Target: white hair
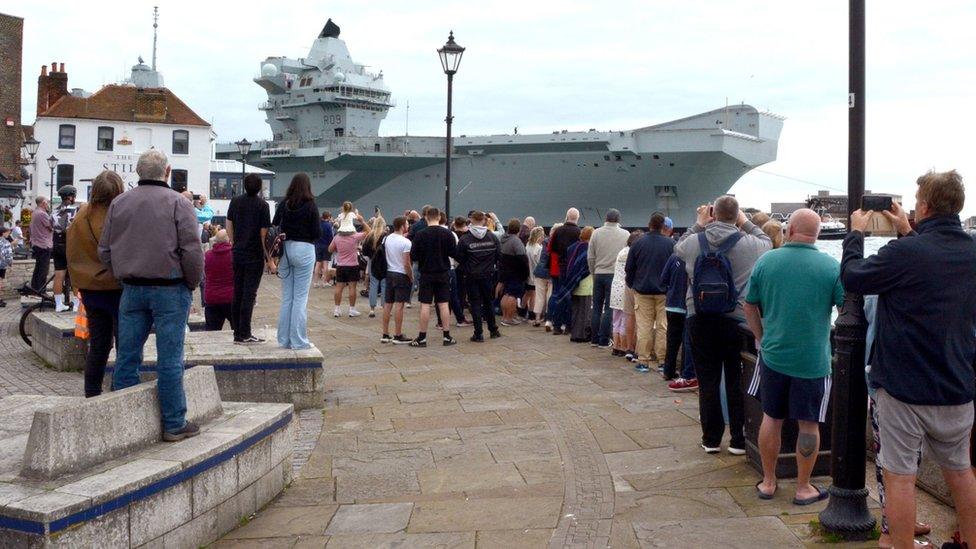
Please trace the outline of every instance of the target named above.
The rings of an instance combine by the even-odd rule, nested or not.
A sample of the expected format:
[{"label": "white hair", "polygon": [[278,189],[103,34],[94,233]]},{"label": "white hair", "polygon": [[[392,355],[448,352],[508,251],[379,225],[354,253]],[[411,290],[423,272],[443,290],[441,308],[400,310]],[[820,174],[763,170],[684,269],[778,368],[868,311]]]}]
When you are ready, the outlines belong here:
[{"label": "white hair", "polygon": [[215,234],[214,239],[214,243],[222,243],[229,242],[229,236],[226,230],[222,229]]},{"label": "white hair", "polygon": [[569,208],[566,214],[566,221],[575,223],[579,221],[580,215],[579,210],[574,207],[573,208]]},{"label": "white hair", "polygon": [[164,181],[166,176],[166,170],[169,164],[167,156],[161,151],[154,149],[150,149],[141,154],[137,162],[136,171],[141,179],[149,180]]}]

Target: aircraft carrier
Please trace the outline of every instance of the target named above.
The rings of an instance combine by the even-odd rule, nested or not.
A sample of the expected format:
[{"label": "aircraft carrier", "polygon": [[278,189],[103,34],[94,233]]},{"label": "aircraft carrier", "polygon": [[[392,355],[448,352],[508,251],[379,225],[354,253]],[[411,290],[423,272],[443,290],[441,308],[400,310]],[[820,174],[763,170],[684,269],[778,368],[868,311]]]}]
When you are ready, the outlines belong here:
[{"label": "aircraft carrier", "polygon": [[[496,212],[501,219],[531,215],[546,226],[562,219],[567,207],[576,206],[582,212],[582,224],[600,225],[607,208],[620,209],[624,226],[645,226],[652,211],[661,211],[672,217],[678,227],[694,224],[696,207],[727,191],[745,172],[774,160],[784,118],[743,104],[716,109],[689,117],[625,131],[555,131],[549,134],[466,136],[454,137],[451,165],[451,214],[462,215],[473,209]],[[320,209],[335,209],[348,199],[366,214],[378,206],[389,219],[407,209],[419,209],[423,204],[444,205],[445,137],[379,136],[379,126],[395,102],[382,76],[353,61],[336,25],[330,19],[303,58],[270,57],[264,60],[254,81],[266,91],[269,99],[259,106],[271,129],[272,139],[255,141],[247,162],[276,172],[271,196],[281,197],[295,172],[309,174]],[[241,159],[234,143],[219,143],[216,148],[217,158]]]}]

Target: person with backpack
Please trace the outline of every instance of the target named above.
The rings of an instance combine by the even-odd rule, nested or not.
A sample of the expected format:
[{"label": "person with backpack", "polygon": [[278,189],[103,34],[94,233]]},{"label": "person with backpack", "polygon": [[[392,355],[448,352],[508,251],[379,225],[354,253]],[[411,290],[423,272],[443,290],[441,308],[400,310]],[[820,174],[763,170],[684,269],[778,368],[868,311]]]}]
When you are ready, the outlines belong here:
[{"label": "person with backpack", "polygon": [[698,207],[696,224],[686,232],[675,247],[675,253],[685,262],[689,278],[689,290],[686,301],[688,313],[687,326],[690,333],[692,355],[699,384],[699,403],[702,432],[702,447],[708,454],[719,453],[725,425],[721,402],[720,387],[724,371],[731,440],[727,450],[734,455],[743,455],[745,451],[744,428],[744,402],[740,387],[741,369],[739,323],[744,320],[743,305],[753,267],[760,256],[772,248],[772,241],[761,229],[748,220],[734,197],[726,195],[718,198],[713,204]]},{"label": "person with backpack", "polygon": [[53,247],[52,251],[55,273],[53,285],[56,313],[71,310],[77,311],[79,307],[78,299],[73,293],[71,297],[72,307],[67,306],[64,301],[64,283],[68,268],[67,255],[67,232],[76,214],[78,209],[75,203],[77,191],[73,185],[65,185],[57,190],[62,202],[55,211],[53,218]]},{"label": "person with backpack", "polygon": [[661,279],[661,274],[674,249],[674,241],[663,234],[666,218],[661,212],[654,212],[651,217],[648,225],[649,231],[632,245],[627,256],[625,270],[626,276],[625,280],[626,286],[633,289],[635,300],[636,339],[637,362],[635,366],[636,371],[644,373],[650,372],[652,362],[655,368],[659,368],[664,361],[666,354],[666,342],[667,320],[665,311],[666,299],[666,291]]},{"label": "person with backpack", "polygon": [[[413,283],[413,274],[411,258],[412,243],[406,236],[409,229],[407,218],[399,215],[393,221],[393,232],[378,243],[371,268],[372,275],[385,280],[383,323],[381,343],[409,344],[411,340],[403,335],[402,331],[404,311],[404,306],[409,302]],[[389,326],[391,318],[395,316],[395,328],[394,337],[390,336]]]}]

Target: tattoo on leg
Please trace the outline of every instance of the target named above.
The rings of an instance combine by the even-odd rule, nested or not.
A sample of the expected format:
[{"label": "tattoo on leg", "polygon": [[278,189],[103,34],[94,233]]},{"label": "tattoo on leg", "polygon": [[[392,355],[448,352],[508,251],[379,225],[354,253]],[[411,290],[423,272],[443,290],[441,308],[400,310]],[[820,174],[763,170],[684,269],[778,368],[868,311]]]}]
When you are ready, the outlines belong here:
[{"label": "tattoo on leg", "polygon": [[808,458],[816,452],[818,443],[816,435],[808,433],[799,433],[797,441],[797,447],[799,452],[803,457]]}]

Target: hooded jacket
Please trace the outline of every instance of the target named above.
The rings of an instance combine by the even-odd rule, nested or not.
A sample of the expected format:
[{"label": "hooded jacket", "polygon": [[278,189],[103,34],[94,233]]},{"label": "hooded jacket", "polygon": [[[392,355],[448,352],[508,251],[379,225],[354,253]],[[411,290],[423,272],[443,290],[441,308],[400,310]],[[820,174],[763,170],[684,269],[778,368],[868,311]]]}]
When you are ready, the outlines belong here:
[{"label": "hooded jacket", "polygon": [[527,280],[529,276],[529,263],[525,247],[517,234],[505,234],[501,237],[500,244],[499,279],[504,282],[523,282]]},{"label": "hooded jacket", "polygon": [[461,236],[457,247],[456,256],[459,266],[466,277],[473,279],[481,279],[490,278],[496,271],[497,265],[500,259],[500,244],[496,236],[488,231],[486,227],[473,225],[468,232]]},{"label": "hooded jacket", "polygon": [[221,242],[214,245],[205,255],[205,272],[204,301],[208,304],[227,304],[233,302],[234,284],[232,245],[228,242]]},{"label": "hooded jacket", "polygon": [[696,224],[684,234],[674,249],[679,258],[685,262],[688,275],[688,291],[686,295],[686,306],[689,316],[693,316],[695,312],[692,294],[694,271],[700,252],[697,234],[704,231],[712,252],[732,234],[739,231],[746,233],[727,254],[731,263],[734,282],[738,291],[738,304],[735,310],[727,315],[739,319],[745,319],[743,308],[745,296],[748,292],[748,281],[755,263],[761,255],[772,248],[772,241],[761,229],[748,220],[739,228],[731,223],[716,221],[709,223],[706,227]]},{"label": "hooded jacket", "polygon": [[668,259],[672,255],[674,247],[674,241],[659,232],[648,232],[630,246],[625,269],[627,286],[633,289],[637,294],[646,295],[658,295],[666,293],[661,278],[661,273]]}]

